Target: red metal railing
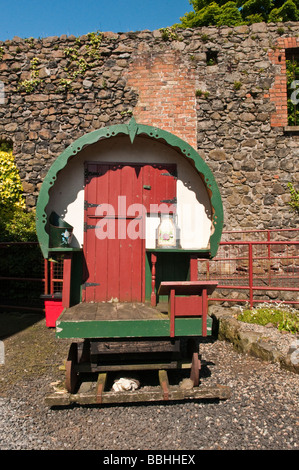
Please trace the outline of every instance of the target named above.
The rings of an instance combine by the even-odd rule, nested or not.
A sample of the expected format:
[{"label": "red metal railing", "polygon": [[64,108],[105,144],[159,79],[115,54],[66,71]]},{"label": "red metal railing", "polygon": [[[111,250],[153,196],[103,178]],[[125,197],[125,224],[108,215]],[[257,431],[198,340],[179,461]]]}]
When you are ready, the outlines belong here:
[{"label": "red metal railing", "polygon": [[44,294],[49,295],[47,294],[53,295],[62,292],[63,278],[63,255],[59,255],[54,259],[50,258],[49,260],[45,259],[44,262],[45,281],[44,286]]},{"label": "red metal railing", "polygon": [[[218,281],[217,292],[220,296],[209,299],[214,301],[241,302],[249,302],[251,309],[256,302],[282,302],[292,304],[299,304],[299,241],[294,241],[289,239],[290,232],[292,237],[299,234],[299,230],[294,229],[285,234],[288,239],[283,241],[270,240],[271,236],[276,235],[278,231],[261,231],[268,241],[246,241],[242,240],[232,241],[221,241],[217,256],[212,260],[199,260],[199,280],[206,279]],[[227,297],[225,291],[230,291],[231,296]],[[244,237],[244,232],[239,232],[240,236]],[[237,232],[233,232],[235,237]]]},{"label": "red metal railing", "polygon": [[[224,231],[217,255],[213,260],[199,260],[198,265],[199,273],[198,280],[218,280],[217,295],[209,300],[224,302],[249,302],[251,308],[257,302],[283,302],[291,304],[299,304],[299,229],[282,229],[274,230]],[[18,274],[16,267],[10,266],[8,270],[0,266],[0,282],[2,286],[0,290],[0,308],[14,308],[30,310],[35,309],[34,305],[29,302],[33,299],[25,300],[31,288],[38,290],[38,296],[43,293],[52,295],[62,291],[63,281],[63,254],[53,259],[43,261],[42,253],[38,253],[35,272],[30,265],[27,270],[22,269],[22,276]],[[38,242],[0,242],[0,255],[1,261],[15,247],[23,250],[38,249]],[[20,305],[14,304],[14,296],[9,297],[7,286],[17,283],[24,286],[24,300]],[[20,252],[13,257],[15,266],[22,261]],[[40,310],[43,306],[35,308]]]},{"label": "red metal railing", "polygon": [[298,239],[299,235],[299,229],[295,228],[286,228],[284,229],[262,229],[234,230],[224,230],[222,236],[222,241],[235,241],[239,240],[244,241],[282,241],[287,240],[291,241],[293,238]]}]

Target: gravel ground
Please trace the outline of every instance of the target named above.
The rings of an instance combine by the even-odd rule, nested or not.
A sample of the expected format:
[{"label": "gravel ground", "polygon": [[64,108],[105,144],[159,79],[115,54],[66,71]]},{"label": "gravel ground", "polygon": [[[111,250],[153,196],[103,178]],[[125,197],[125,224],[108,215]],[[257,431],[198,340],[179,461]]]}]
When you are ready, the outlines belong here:
[{"label": "gravel ground", "polygon": [[[236,352],[230,343],[216,340],[201,344],[202,358],[205,362],[201,381],[203,385],[218,383],[232,387],[231,399],[220,401],[186,401],[178,403],[105,406],[75,406],[53,409],[45,406],[44,397],[53,390],[53,383],[65,379],[61,366],[67,354],[70,342],[56,339],[54,330],[46,328],[44,319],[37,321],[40,317],[26,315],[27,321],[32,324],[17,332],[10,331],[4,340],[5,350],[5,364],[0,366],[0,450],[145,450],[149,451],[170,450],[299,450],[299,434],[299,378],[296,374],[280,369],[278,364],[271,364]],[[15,315],[15,327],[20,326],[25,315]],[[5,319],[1,316],[2,326]]]}]

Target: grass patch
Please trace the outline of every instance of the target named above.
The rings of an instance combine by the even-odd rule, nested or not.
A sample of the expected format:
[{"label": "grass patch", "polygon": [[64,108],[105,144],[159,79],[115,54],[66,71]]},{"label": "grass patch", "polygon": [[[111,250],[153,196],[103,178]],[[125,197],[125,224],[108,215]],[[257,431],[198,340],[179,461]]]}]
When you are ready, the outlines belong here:
[{"label": "grass patch", "polygon": [[268,324],[271,324],[281,331],[285,331],[294,334],[299,333],[299,310],[294,309],[290,307],[274,307],[266,305],[262,305],[251,310],[243,310],[241,314],[238,315],[238,320],[247,323],[251,323],[258,324],[264,326]]}]

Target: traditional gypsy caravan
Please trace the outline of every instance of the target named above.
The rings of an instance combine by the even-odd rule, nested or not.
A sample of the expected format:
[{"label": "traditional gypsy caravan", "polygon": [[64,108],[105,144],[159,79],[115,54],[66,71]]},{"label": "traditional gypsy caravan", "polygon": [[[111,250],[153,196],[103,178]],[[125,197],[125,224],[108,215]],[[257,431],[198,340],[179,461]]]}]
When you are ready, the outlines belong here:
[{"label": "traditional gypsy caravan", "polygon": [[[41,187],[37,208],[37,230],[40,246],[46,262],[63,253],[63,284],[61,297],[51,298],[60,308],[56,324],[56,333],[58,338],[74,338],[66,365],[66,380],[67,396],[60,395],[54,402],[80,401],[80,380],[86,372],[99,374],[95,391],[82,401],[102,403],[115,400],[104,392],[107,371],[158,370],[164,398],[184,398],[182,389],[176,390],[177,395],[171,395],[165,370],[190,367],[194,397],[198,392],[200,362],[198,354],[198,338],[211,335],[211,320],[207,314],[207,297],[216,288],[216,282],[197,282],[197,260],[202,257],[211,258],[216,255],[222,232],[223,212],[219,189],[208,166],[191,146],[171,133],[146,125],[139,124],[132,118],[129,124],[110,126],[87,134],[77,140],[58,157],[50,169]],[[189,345],[189,355],[183,359],[183,338]],[[136,393],[124,400],[137,400]]]}]

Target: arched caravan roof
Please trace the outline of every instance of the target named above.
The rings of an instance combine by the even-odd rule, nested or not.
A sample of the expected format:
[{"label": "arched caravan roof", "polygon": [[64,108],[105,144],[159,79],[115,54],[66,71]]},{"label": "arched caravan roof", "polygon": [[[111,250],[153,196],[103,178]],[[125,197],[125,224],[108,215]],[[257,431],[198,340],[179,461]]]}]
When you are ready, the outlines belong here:
[{"label": "arched caravan roof", "polygon": [[141,136],[160,141],[172,148],[192,163],[204,181],[211,202],[213,218],[212,221],[214,229],[210,239],[210,254],[212,258],[216,255],[221,237],[223,224],[223,209],[221,197],[218,186],[210,169],[193,147],[183,140],[171,133],[155,127],[136,123],[133,117],[128,124],[112,125],[86,134],[75,141],[61,153],[52,165],[45,178],[40,191],[37,204],[36,215],[36,226],[39,243],[44,257],[47,258],[49,250],[49,235],[46,229],[48,218],[46,210],[50,197],[50,190],[53,186],[59,172],[67,165],[69,160],[76,156],[82,149],[101,140],[110,139],[119,135],[129,135],[132,145],[136,136]]}]

